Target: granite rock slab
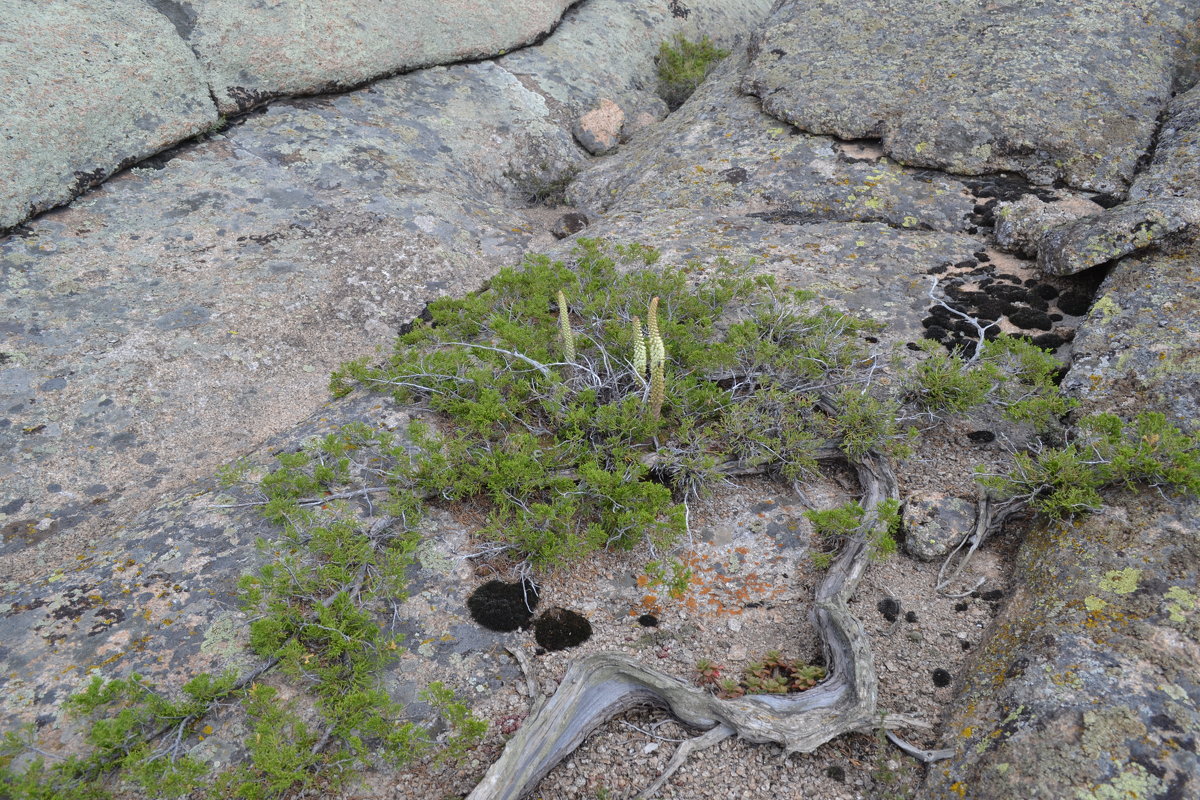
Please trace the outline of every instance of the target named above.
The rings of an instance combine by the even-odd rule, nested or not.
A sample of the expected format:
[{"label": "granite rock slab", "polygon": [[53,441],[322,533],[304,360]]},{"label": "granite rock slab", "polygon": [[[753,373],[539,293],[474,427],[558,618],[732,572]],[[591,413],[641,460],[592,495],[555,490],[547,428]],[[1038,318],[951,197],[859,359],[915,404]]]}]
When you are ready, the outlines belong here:
[{"label": "granite rock slab", "polygon": [[[134,518],[122,530],[93,542],[74,562],[31,581],[4,583],[0,616],[0,659],[7,666],[0,680],[0,729],[13,732],[31,724],[39,732],[39,747],[52,754],[67,755],[85,747],[85,722],[65,709],[64,701],[97,677],[123,677],[136,672],[168,696],[202,671],[217,676],[231,671],[242,679],[271,666],[249,648],[250,615],[241,607],[238,580],[272,560],[271,551],[255,543],[280,541],[280,528],[262,516],[257,493],[241,487],[224,487],[211,476],[168,496]],[[452,560],[453,549],[464,544],[466,532],[444,517],[431,513],[419,525],[425,537],[405,575],[410,599],[393,607],[387,629],[404,637],[395,662],[381,676],[382,686],[415,722],[431,721],[436,717],[418,698],[418,690],[433,680],[444,680],[460,690],[477,688],[475,674],[511,637],[486,631],[471,623],[464,606],[463,583],[472,578],[470,566]],[[386,398],[365,391],[335,402],[269,441],[245,459],[250,469],[265,473],[275,466],[273,454],[302,450],[306,443],[354,422],[392,431],[403,442],[409,417]],[[248,720],[231,707],[213,713],[214,734],[203,739],[192,754],[207,763],[229,763],[243,757]],[[519,670],[507,658],[487,667],[489,685],[516,678]],[[364,503],[338,516],[369,526],[378,520],[377,508]],[[258,681],[287,684],[269,670]]]},{"label": "granite rock slab", "polygon": [[564,11],[578,0],[531,0],[490,2],[451,0],[433,5],[413,0],[366,5],[360,0],[326,0],[319,2],[246,3],[239,0],[202,0],[198,2],[150,1],[170,22],[201,64],[220,114],[241,113],[279,96],[323,93],[357,86],[371,79],[428,66],[494,57],[533,43],[553,30]]},{"label": "granite rock slab", "polygon": [[1200,198],[1200,86],[1195,86],[1173,99],[1167,110],[1150,163],[1139,173],[1130,190],[1129,198],[1133,200],[1172,197]]},{"label": "granite rock slab", "polygon": [[1080,520],[1039,526],[1025,536],[1014,570],[1020,578],[948,710],[940,746],[956,749],[954,758],[931,765],[922,797],[990,800],[994,798],[1179,798],[1196,796],[1200,762],[1195,749],[1200,733],[1200,689],[1195,668],[1200,655],[1200,574],[1200,503],[1161,497],[1153,490],[1109,496],[1103,511]]},{"label": "granite rock slab", "polygon": [[592,211],[642,211],[665,208],[744,208],[746,212],[786,222],[877,222],[902,228],[967,232],[976,201],[970,188],[951,175],[901,167],[872,147],[861,147],[825,136],[807,134],[763,112],[756,98],[743,94],[739,88],[746,66],[744,47],[724,60],[680,109],[614,156],[600,161],[575,180],[567,192],[572,203]]},{"label": "granite rock slab", "polygon": [[[532,163],[569,164],[583,157],[568,133],[547,121],[542,99],[493,63],[422,70],[341,96],[279,104],[203,143],[188,147],[156,166],[131,170],[63,210],[52,212],[0,242],[4,310],[2,386],[3,525],[42,524],[72,509],[114,519],[165,490],[184,485],[252,444],[301,420],[324,401],[327,376],[338,363],[388,345],[397,326],[416,315],[434,296],[469,291],[504,264],[519,260],[534,232],[505,173]],[[53,538],[18,558],[55,558],[63,553]]]},{"label": "granite rock slab", "polygon": [[[495,61],[418,70],[342,95],[284,101],[239,119],[229,128],[131,169],[68,207],[42,216],[0,242],[0,277],[6,313],[0,326],[0,529],[5,539],[2,573],[43,570],[73,554],[97,527],[118,525],[160,493],[180,487],[302,419],[324,402],[327,374],[341,362],[388,346],[396,329],[436,296],[466,293],[548,234],[551,221],[524,207],[530,186],[568,174],[587,157],[573,141],[564,104],[539,89],[541,76],[572,103],[629,79],[618,72],[635,60],[650,65],[660,39],[684,24],[698,24],[708,7],[697,3],[685,18],[626,2],[576,13],[556,34],[526,51],[520,76]],[[559,33],[621,57],[588,62],[556,42]],[[614,10],[634,20],[626,26],[598,12]],[[555,64],[556,54],[570,54],[570,64]]]},{"label": "granite rock slab", "polygon": [[1071,367],[1061,386],[1081,400],[1084,411],[1111,411],[1127,418],[1142,410],[1163,411],[1174,424],[1194,429],[1200,417],[1200,243],[1193,239],[1159,251],[1123,258],[1101,285],[1094,304],[1075,341]]},{"label": "granite rock slab", "polygon": [[1157,198],[1123,203],[1113,208],[1056,227],[1046,233],[1038,243],[1038,265],[1048,275],[1070,275],[1095,266],[1114,261],[1124,256],[1152,246],[1160,246],[1170,238],[1195,227],[1200,220],[1200,201],[1188,198]]},{"label": "granite rock slab", "polygon": [[62,204],[113,173],[214,125],[218,118],[203,72],[190,50],[163,16],[140,0],[98,0],[84,3],[67,0],[17,0],[0,5],[0,166],[0,233],[38,212]]},{"label": "granite rock slab", "polygon": [[1133,178],[1138,161],[1150,149],[1159,117],[1178,86],[1175,76],[1186,67],[1195,35],[1196,6],[1181,0],[1147,0],[1118,4],[1089,0],[1065,5],[1047,0],[1011,4],[878,0],[789,0],[780,4],[754,39],[752,66],[742,85],[761,99],[765,111],[806,131],[846,138],[881,138],[885,152],[903,163],[968,175],[1011,169],[1042,185],[1061,180],[1069,186],[1123,196]]}]

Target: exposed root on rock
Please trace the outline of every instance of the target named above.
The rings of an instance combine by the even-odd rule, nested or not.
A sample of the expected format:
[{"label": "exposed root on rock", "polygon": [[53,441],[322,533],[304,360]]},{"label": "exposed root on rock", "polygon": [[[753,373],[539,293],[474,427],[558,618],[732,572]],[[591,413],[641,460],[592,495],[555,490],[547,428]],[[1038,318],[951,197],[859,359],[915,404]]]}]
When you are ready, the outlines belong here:
[{"label": "exposed root on rock", "polygon": [[785,754],[806,753],[845,733],[871,731],[913,724],[910,720],[880,714],[877,709],[877,681],[872,653],[863,627],[847,607],[863,576],[871,549],[870,540],[880,524],[878,506],[884,500],[897,497],[896,477],[887,461],[872,455],[857,464],[865,513],[861,524],[817,590],[810,616],[824,646],[828,677],[804,693],[785,695],[753,695],[724,701],[703,689],[617,654],[595,654],[572,663],[553,697],[529,717],[467,800],[516,800],[527,795],[556,764],[573,752],[596,727],[626,709],[646,705],[662,707],[684,725],[709,732],[681,745],[662,777],[647,792],[656,791],[691,753],[734,735],[755,743],[780,744]]}]

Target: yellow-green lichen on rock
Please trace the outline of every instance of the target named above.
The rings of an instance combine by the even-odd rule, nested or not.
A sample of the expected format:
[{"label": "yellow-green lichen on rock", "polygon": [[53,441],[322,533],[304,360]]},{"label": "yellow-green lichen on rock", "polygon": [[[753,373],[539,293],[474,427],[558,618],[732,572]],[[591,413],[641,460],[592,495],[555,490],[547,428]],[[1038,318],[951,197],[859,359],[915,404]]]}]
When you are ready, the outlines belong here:
[{"label": "yellow-green lichen on rock", "polygon": [[1121,595],[1130,594],[1136,590],[1142,571],[1132,567],[1119,570],[1109,570],[1099,582],[1099,589]]}]

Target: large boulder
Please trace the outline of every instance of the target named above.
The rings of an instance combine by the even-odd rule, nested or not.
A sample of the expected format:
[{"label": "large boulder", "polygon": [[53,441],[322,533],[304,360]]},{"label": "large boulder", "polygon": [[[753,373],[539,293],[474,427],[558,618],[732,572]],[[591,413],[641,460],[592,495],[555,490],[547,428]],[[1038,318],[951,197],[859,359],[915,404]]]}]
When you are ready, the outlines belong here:
[{"label": "large boulder", "polygon": [[577,0],[534,0],[481,3],[470,0],[443,1],[435,6],[413,0],[366,5],[360,0],[335,0],[318,3],[247,3],[236,0],[205,0],[197,3],[151,0],[151,4],[169,19],[201,64],[222,114],[243,112],[273,97],[346,89],[377,77],[427,66],[492,57],[529,44],[553,30],[565,10]]},{"label": "large boulder", "polygon": [[1200,201],[1187,198],[1157,198],[1124,203],[1096,214],[1057,226],[1042,237],[1038,245],[1038,263],[1044,273],[1052,275],[1069,275],[1118,259],[1126,255],[1154,246],[1162,246],[1170,239],[1195,228],[1200,221]]},{"label": "large boulder", "polygon": [[0,30],[7,32],[0,40],[0,159],[5,177],[0,183],[0,232],[10,228],[35,213],[63,203],[113,173],[214,125],[218,119],[204,74],[190,50],[163,16],[139,0],[99,0],[85,3],[60,0],[0,4]]},{"label": "large boulder", "polygon": [[[930,798],[1192,797],[1200,790],[1196,742],[1200,737],[1200,697],[1195,668],[1200,661],[1200,503],[1148,487],[1109,496],[1103,510],[1074,521],[1036,526],[1023,542],[1016,565],[1019,587],[997,621],[946,721],[942,742],[956,750],[955,758],[931,769],[927,787]],[[1154,250],[1121,258],[1105,281],[1074,345],[1072,363],[1061,387],[1081,401],[1080,413],[1109,412],[1128,418],[1148,409],[1163,412],[1172,424],[1196,433],[1200,404],[1200,245],[1193,232]],[[1182,140],[1195,134],[1195,116],[1167,121],[1172,133],[1154,162],[1154,181],[1194,173],[1194,160]]]},{"label": "large boulder", "polygon": [[223,117],[244,112],[276,97],[346,89],[375,78],[421,67],[491,57],[532,43],[550,32],[572,0],[485,3],[465,2],[440,3],[435,11],[418,2],[366,4],[358,0],[314,4],[294,3],[251,4],[222,0],[199,2],[115,0],[87,3],[53,0],[49,2],[7,4],[0,11],[0,28],[22,33],[0,42],[0,117],[6,135],[0,137],[0,162],[13,166],[13,175],[0,190],[0,231],[10,228],[37,212],[65,202],[123,168],[219,124]]},{"label": "large boulder", "polygon": [[745,89],[762,98],[765,111],[802,129],[847,138],[882,138],[885,150],[902,162],[966,174],[1015,169],[1042,185],[1061,180],[1075,187],[1123,195],[1134,175],[1136,164],[1152,143],[1158,118],[1171,97],[1194,35],[1195,6],[1183,0],[1147,0],[1117,5],[1097,0],[1070,3],[1069,8],[1051,0],[1011,4],[950,3],[925,0],[916,3],[887,0],[789,0],[778,5],[769,24],[756,36],[753,65],[745,80]]},{"label": "large boulder", "polygon": [[943,745],[957,751],[951,760],[932,765],[923,797],[989,800],[1004,798],[1179,798],[1196,796],[1200,762],[1194,747],[1200,735],[1200,698],[1195,679],[1200,650],[1200,536],[1200,502],[1165,499],[1152,490],[1109,497],[1105,510],[1084,520],[1039,526],[1027,535],[1015,565],[1019,582],[951,706],[942,735]]}]

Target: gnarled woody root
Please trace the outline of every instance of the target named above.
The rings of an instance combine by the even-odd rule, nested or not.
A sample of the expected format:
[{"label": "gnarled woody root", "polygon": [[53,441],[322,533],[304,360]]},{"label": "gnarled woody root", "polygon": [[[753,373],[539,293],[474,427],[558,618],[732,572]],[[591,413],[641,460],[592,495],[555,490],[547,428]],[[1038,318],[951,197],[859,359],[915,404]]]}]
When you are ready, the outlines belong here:
[{"label": "gnarled woody root", "polygon": [[[897,495],[896,479],[889,465],[881,458],[870,456],[857,465],[866,513],[860,526],[816,592],[811,616],[825,649],[828,677],[814,688],[794,695],[758,695],[723,701],[707,691],[616,654],[598,654],[578,660],[570,666],[555,695],[526,721],[467,800],[516,800],[528,794],[557,763],[574,751],[595,728],[621,711],[640,705],[664,706],[675,718],[692,727],[707,730],[705,746],[734,734],[755,743],[777,743],[788,753],[809,752],[844,733],[873,731],[900,722],[899,718],[881,718],[877,711],[877,685],[872,653],[864,630],[847,606],[865,571],[870,537],[879,524],[878,504]],[[677,757],[668,768],[668,774],[683,761]]]}]

